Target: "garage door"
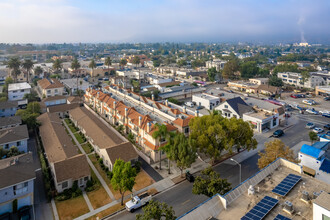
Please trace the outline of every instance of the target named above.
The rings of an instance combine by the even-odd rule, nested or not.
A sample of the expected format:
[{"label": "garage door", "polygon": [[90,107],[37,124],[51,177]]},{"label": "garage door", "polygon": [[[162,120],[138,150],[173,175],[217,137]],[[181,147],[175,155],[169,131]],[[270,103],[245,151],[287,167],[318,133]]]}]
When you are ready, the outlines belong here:
[{"label": "garage door", "polygon": [[19,209],[24,206],[32,205],[31,202],[31,196],[28,196],[21,199],[18,199],[18,209]]},{"label": "garage door", "polygon": [[8,204],[1,205],[0,208],[0,215],[7,212],[12,212],[12,203],[6,203]]}]

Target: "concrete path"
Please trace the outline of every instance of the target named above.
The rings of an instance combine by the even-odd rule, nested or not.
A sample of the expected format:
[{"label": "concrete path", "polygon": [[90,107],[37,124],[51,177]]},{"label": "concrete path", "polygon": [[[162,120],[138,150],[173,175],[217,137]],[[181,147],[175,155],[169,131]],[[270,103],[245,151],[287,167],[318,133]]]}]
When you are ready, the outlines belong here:
[{"label": "concrete path", "polygon": [[83,193],[83,197],[85,200],[87,204],[90,211],[93,211],[94,209],[91,203],[90,202],[90,201],[85,191]]},{"label": "concrete path", "polygon": [[68,131],[74,140],[80,151],[85,155],[90,166],[94,172],[97,177],[100,181],[102,185],[111,199],[111,200],[115,200],[115,198],[108,186],[102,177],[99,173],[98,171],[94,166],[92,162],[83,149],[80,144],[77,140],[75,136],[73,134],[64,120],[63,121],[63,122]]},{"label": "concrete path", "polygon": [[59,218],[57,210],[54,199],[52,199],[51,202],[52,207],[55,220],[59,220]]},{"label": "concrete path", "polygon": [[75,220],[84,220],[94,215],[111,207],[115,205],[121,203],[119,202],[115,200],[116,201],[114,201],[103,206],[99,208],[93,210],[88,213],[85,214],[74,219]]}]

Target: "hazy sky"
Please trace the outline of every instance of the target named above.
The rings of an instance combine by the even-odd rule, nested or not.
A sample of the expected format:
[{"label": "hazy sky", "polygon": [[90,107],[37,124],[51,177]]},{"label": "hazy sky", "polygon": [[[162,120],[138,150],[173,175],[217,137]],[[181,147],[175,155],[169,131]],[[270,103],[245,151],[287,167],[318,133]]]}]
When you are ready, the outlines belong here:
[{"label": "hazy sky", "polygon": [[304,38],[311,43],[330,43],[330,0],[324,0],[201,0],[0,0],[0,42],[9,43],[34,43],[93,42],[229,42],[243,41],[248,42],[299,42]]}]

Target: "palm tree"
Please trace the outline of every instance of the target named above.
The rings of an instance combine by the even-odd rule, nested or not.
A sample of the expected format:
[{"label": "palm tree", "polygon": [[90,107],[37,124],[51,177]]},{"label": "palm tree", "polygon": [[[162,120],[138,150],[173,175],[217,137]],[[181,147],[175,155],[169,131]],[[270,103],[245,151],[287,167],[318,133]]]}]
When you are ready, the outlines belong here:
[{"label": "palm tree", "polygon": [[93,69],[92,70],[92,74],[90,75],[94,76],[93,71],[95,67],[96,69],[96,64],[94,59],[93,58],[89,64],[89,68]]},{"label": "palm tree", "polygon": [[33,60],[27,59],[26,58],[22,64],[22,66],[25,70],[26,68],[27,76],[27,81],[29,84],[29,79],[30,71],[33,67],[34,63],[31,61]]},{"label": "palm tree", "polygon": [[56,59],[54,62],[52,67],[54,67],[52,68],[56,70],[57,73],[61,68],[62,70],[62,63],[60,59]]},{"label": "palm tree", "polygon": [[136,65],[136,69],[138,65],[139,63],[140,65],[141,60],[140,62],[140,57],[138,56],[134,56],[132,63]]},{"label": "palm tree", "polygon": [[166,125],[163,124],[161,125],[157,123],[155,124],[156,130],[152,135],[153,138],[158,139],[158,145],[160,161],[160,171],[161,169],[161,153],[162,151],[160,147],[161,146],[161,142],[166,141],[164,140],[168,139],[169,133],[167,129]]},{"label": "palm tree", "polygon": [[119,64],[121,64],[119,65],[123,68],[125,65],[126,67],[127,61],[126,59],[121,59]]},{"label": "palm tree", "polygon": [[76,90],[78,93],[78,71],[77,71],[80,67],[81,66],[78,60],[77,59],[76,57],[72,62],[71,64],[71,68],[75,71],[73,72],[76,72],[77,82],[77,90]]},{"label": "palm tree", "polygon": [[20,73],[20,67],[21,63],[18,57],[12,57],[8,62],[7,66],[10,70],[11,68],[11,75],[13,78],[15,83],[16,81],[17,83],[17,77]]},{"label": "palm tree", "polygon": [[112,61],[110,57],[107,57],[105,60],[105,65],[109,66],[108,67],[109,74],[110,76],[110,66],[112,65]]}]

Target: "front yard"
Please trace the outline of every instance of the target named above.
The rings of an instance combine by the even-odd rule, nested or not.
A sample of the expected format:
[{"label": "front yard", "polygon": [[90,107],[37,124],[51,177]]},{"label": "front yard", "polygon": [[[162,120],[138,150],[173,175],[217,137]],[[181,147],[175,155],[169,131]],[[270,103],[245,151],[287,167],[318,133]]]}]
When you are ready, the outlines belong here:
[{"label": "front yard", "polygon": [[75,198],[63,201],[55,201],[55,202],[59,217],[61,220],[64,219],[66,220],[73,219],[84,214],[89,212],[88,206],[87,205],[83,197],[84,196],[80,196]]},{"label": "front yard", "polygon": [[87,143],[81,145],[86,154],[90,154],[89,153],[93,152],[93,148],[90,144],[90,143],[87,142]]},{"label": "front yard", "polygon": [[126,199],[128,200],[124,200],[124,204],[122,207],[120,203],[110,207],[110,208],[107,209],[101,212],[100,212],[93,216],[89,218],[86,219],[89,220],[94,220],[101,219],[111,214],[124,208],[125,208],[125,203],[131,199]]},{"label": "front yard", "polygon": [[78,130],[72,123],[70,119],[66,118],[64,119],[66,123],[70,129],[72,133],[74,133],[78,131]]}]

